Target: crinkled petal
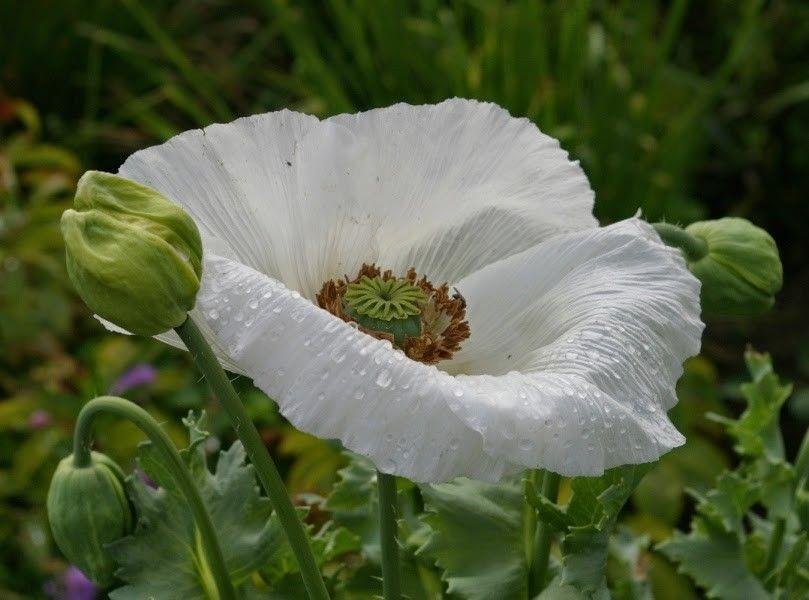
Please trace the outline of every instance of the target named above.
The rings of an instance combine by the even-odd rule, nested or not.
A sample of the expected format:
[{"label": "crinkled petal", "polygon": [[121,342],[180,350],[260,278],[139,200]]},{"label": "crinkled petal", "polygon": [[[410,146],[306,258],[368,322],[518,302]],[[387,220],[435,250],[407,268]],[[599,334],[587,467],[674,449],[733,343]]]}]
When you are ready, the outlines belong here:
[{"label": "crinkled petal", "polygon": [[[404,103],[353,115],[340,115],[324,120],[301,141],[299,178],[304,204],[323,207],[323,212],[307,215],[310,223],[301,230],[317,229],[307,254],[313,262],[337,261],[343,254],[404,273],[411,266],[435,282],[454,281],[486,265],[525,249],[557,233],[597,226],[592,214],[593,193],[579,163],[571,161],[557,140],[540,132],[530,120],[511,117],[507,111],[494,104],[454,98],[436,105],[411,106]],[[314,281],[305,283],[301,289],[318,288],[325,278],[353,272],[337,268],[331,263]],[[356,245],[363,234],[374,238],[364,246],[378,249],[378,255],[362,253]],[[346,227],[356,237],[341,235]],[[317,226],[311,223],[326,216]]]},{"label": "crinkled petal", "polygon": [[236,259],[277,279],[312,299],[325,280],[353,273],[366,261],[403,272],[412,266],[436,282],[458,280],[485,265],[521,251],[557,233],[597,226],[592,213],[593,195],[582,169],[560,147],[558,141],[540,132],[528,119],[515,119],[495,104],[453,98],[436,105],[413,106],[401,104],[354,115],[339,115],[320,122],[313,117],[287,111],[263,114],[180,134],[163,144],[134,153],[121,167],[120,174],[154,187],[186,208],[200,226],[206,252]]},{"label": "crinkled petal", "polygon": [[119,174],[155,188],[180,205],[193,217],[201,232],[205,252],[229,256],[275,277],[282,277],[287,266],[284,262],[285,233],[289,226],[288,214],[298,205],[297,179],[293,161],[297,144],[319,121],[315,117],[285,110],[237,119],[230,124],[217,124],[201,129],[189,130],[172,138],[165,143],[136,152],[120,167]]},{"label": "crinkled petal", "polygon": [[[460,282],[468,296],[473,333],[469,347],[449,367],[454,371],[475,364],[475,368],[454,376],[438,368],[411,361],[387,342],[371,338],[317,307],[277,281],[229,259],[208,257],[197,307],[217,343],[241,371],[278,402],[282,413],[297,427],[320,437],[340,439],[346,447],[371,458],[381,469],[420,481],[442,481],[461,475],[495,481],[524,467],[543,467],[568,475],[594,475],[616,465],[652,461],[684,440],[665,416],[683,360],[700,349],[699,286],[675,253],[659,243],[645,225],[633,220],[608,228],[560,236],[485,269]],[[506,369],[496,356],[509,351],[509,339],[521,370]],[[475,342],[475,326],[481,327],[481,338]],[[498,328],[514,328],[499,336]]]},{"label": "crinkled petal", "polygon": [[650,461],[685,441],[664,413],[676,403],[675,387],[685,359],[698,353],[703,325],[700,320],[699,283],[688,271],[679,252],[662,244],[650,226],[635,218],[608,227],[559,236],[475,273],[456,284],[468,301],[467,313],[472,335],[445,369],[458,374],[458,381],[477,390],[486,401],[461,403],[457,414],[485,437],[487,453],[569,474],[597,473],[615,465]]},{"label": "crinkled petal", "polygon": [[281,411],[297,428],[322,438],[339,440],[348,448],[371,459],[380,469],[419,481],[445,481],[461,474],[494,481],[517,471],[519,467],[506,459],[490,457],[483,450],[483,437],[463,423],[449,408],[456,387],[454,377],[433,367],[409,360],[389,343],[372,338],[320,308],[276,280],[229,259],[209,255],[205,261],[202,283],[197,305],[203,328],[217,347],[279,405]]}]

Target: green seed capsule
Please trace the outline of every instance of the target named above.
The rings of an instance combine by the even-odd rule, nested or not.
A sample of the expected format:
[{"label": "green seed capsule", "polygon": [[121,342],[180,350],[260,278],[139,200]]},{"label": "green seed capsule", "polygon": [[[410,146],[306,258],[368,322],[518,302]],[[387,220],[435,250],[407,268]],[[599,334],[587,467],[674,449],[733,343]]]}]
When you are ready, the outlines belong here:
[{"label": "green seed capsule", "polygon": [[74,564],[96,583],[105,587],[111,584],[114,578],[115,563],[105,549],[105,545],[123,537],[132,530],[133,522],[132,510],[125,491],[123,474],[117,464],[105,455],[92,452],[90,464],[84,467],[76,467],[72,454],[61,461],[52,478],[47,500],[47,511],[52,532],[57,545],[68,560]]},{"label": "green seed capsule", "polygon": [[188,313],[194,306],[202,269],[202,245],[196,225],[186,212],[154,189],[112,174],[89,171],[79,181],[73,209],[64,212],[61,223],[65,243],[68,273],[77,291],[87,305],[100,316],[136,334],[149,336],[166,331],[183,323]]}]

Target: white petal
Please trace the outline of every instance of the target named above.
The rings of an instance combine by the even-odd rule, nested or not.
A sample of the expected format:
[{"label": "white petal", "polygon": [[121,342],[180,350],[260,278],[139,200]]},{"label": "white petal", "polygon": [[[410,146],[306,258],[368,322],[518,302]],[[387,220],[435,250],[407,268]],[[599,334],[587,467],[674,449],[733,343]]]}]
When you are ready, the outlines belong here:
[{"label": "white petal", "polygon": [[[221,347],[202,316],[197,307],[188,314],[197,323],[201,331],[208,341],[211,348],[221,365],[227,370],[241,375],[245,375],[238,365],[229,359],[226,352]],[[172,330],[167,331],[153,336],[153,338],[175,348],[182,350],[187,351],[187,348],[176,332]],[[133,334],[125,329],[97,315],[93,316],[109,331],[129,336]]]},{"label": "white petal", "polygon": [[698,352],[703,325],[699,318],[699,283],[688,271],[679,253],[663,245],[649,226],[634,218],[606,228],[559,236],[522,253],[489,266],[456,284],[467,299],[471,336],[447,368],[451,372],[474,374],[457,376],[459,380],[491,399],[481,404],[463,403],[458,415],[485,436],[487,452],[531,465],[538,464],[562,473],[596,473],[614,465],[651,461],[684,440],[667,419],[665,411],[676,403],[675,385],[682,372],[682,361]]},{"label": "white petal", "polygon": [[403,104],[353,115],[339,115],[323,121],[287,111],[259,115],[184,133],[159,146],[134,153],[120,169],[120,174],[154,187],[185,207],[199,224],[206,252],[233,258],[287,284],[312,299],[326,279],[354,273],[364,261],[403,272],[412,265],[438,283],[458,279],[490,263],[530,247],[556,233],[594,227],[592,192],[579,163],[571,162],[556,140],[543,134],[528,119],[516,119],[494,104],[455,99],[435,105],[412,106]]},{"label": "white petal", "polygon": [[449,407],[455,388],[453,378],[436,368],[412,361],[389,344],[365,335],[278,282],[236,262],[217,257],[206,258],[202,287],[198,300],[199,315],[215,340],[242,372],[253,378],[256,385],[278,402],[281,412],[297,427],[322,438],[340,439],[347,448],[371,458],[380,469],[421,481],[445,481],[461,474],[494,481],[518,470],[518,466],[506,459],[489,457],[482,449],[483,437],[459,420]]},{"label": "white petal", "polygon": [[[494,104],[454,98],[436,105],[414,106],[403,104],[352,115],[339,115],[323,121],[302,140],[299,150],[302,204],[321,207],[309,216],[310,222],[325,217],[309,245],[324,243],[306,255],[326,266],[345,255],[350,260],[365,259],[402,273],[412,266],[437,283],[456,280],[485,265],[525,249],[554,234],[596,226],[592,213],[593,194],[579,164],[571,161],[556,140],[540,132],[529,120],[512,118],[508,112]],[[323,279],[352,271],[335,269],[319,272],[318,290]],[[364,234],[364,244],[358,248],[356,240]]]},{"label": "white petal", "polygon": [[142,150],[129,157],[119,170],[121,175],[153,187],[184,207],[195,220],[202,233],[205,251],[235,258],[246,264],[276,277],[282,276],[284,232],[290,226],[286,216],[297,203],[296,178],[293,162],[296,144],[318,121],[315,117],[283,110],[239,119],[226,125],[219,124],[185,132],[160,145]]}]

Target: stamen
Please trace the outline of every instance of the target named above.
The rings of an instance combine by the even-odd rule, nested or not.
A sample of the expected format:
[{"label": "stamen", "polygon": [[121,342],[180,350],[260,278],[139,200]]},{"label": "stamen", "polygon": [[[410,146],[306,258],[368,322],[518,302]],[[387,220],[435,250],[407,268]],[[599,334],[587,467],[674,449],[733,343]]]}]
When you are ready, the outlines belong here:
[{"label": "stamen", "polygon": [[359,329],[379,339],[386,339],[401,349],[412,359],[431,364],[450,358],[460,347],[460,343],[469,337],[470,331],[465,316],[466,302],[458,292],[451,294],[448,285],[434,286],[424,277],[419,279],[414,268],[409,269],[404,277],[395,277],[390,270],[383,272],[375,265],[364,264],[355,278],[326,281],[317,297],[319,305],[341,319],[356,323]]}]

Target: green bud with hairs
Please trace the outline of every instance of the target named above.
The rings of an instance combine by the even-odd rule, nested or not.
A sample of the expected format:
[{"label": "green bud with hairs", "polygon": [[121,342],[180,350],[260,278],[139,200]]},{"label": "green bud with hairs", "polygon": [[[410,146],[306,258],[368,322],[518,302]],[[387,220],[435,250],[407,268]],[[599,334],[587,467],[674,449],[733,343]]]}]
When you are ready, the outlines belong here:
[{"label": "green bud with hairs", "polygon": [[148,336],[163,332],[182,324],[195,303],[202,270],[202,247],[199,232],[193,220],[183,209],[152,188],[113,174],[89,171],[79,180],[73,209],[63,213],[61,224],[65,245],[68,274],[81,298],[98,315],[133,333]]},{"label": "green bud with hairs", "polygon": [[131,507],[125,492],[124,475],[116,463],[103,454],[92,452],[88,465],[78,466],[72,454],[60,462],[52,478],[47,499],[47,511],[53,537],[65,557],[93,581],[103,587],[109,586],[114,580],[115,562],[105,549],[106,545],[130,533],[133,526],[133,516]]}]

